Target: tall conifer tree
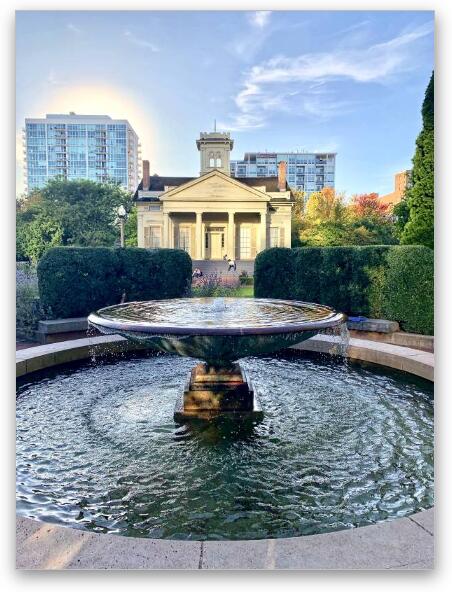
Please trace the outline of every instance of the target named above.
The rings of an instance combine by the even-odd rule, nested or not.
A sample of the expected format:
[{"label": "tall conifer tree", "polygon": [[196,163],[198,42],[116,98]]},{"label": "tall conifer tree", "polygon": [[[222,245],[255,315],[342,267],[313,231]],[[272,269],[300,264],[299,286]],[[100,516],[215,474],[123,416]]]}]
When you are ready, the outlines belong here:
[{"label": "tall conifer tree", "polygon": [[426,91],[422,108],[423,128],[416,141],[416,151],[413,159],[412,186],[407,192],[406,197],[409,215],[408,220],[401,235],[401,244],[422,244],[434,248],[434,242],[434,73],[432,73],[430,81]]}]

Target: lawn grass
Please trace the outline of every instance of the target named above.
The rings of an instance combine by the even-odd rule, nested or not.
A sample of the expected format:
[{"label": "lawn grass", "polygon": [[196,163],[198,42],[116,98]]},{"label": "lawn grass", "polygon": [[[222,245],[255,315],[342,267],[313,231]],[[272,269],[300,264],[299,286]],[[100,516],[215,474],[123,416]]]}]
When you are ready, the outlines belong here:
[{"label": "lawn grass", "polygon": [[237,290],[237,297],[252,298],[254,295],[254,287],[253,285],[250,285],[246,286],[240,286]]}]

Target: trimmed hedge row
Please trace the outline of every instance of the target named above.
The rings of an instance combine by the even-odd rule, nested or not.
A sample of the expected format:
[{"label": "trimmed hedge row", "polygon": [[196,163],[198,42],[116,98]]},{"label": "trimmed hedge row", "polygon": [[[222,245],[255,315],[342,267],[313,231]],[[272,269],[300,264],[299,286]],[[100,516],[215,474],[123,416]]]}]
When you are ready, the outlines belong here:
[{"label": "trimmed hedge row", "polygon": [[344,247],[308,247],[292,249],[272,248],[259,253],[256,259],[254,277],[256,297],[265,297],[295,299],[328,305],[346,314],[397,320],[404,330],[425,334],[433,334],[433,250],[422,246],[384,246]]},{"label": "trimmed hedge row", "polygon": [[138,248],[117,249],[111,248],[55,247],[47,251],[39,262],[37,270],[40,299],[47,318],[65,318],[86,316],[91,312],[103,307],[119,303],[124,295],[125,301],[175,298],[186,295],[191,281],[192,263],[188,254],[181,250],[165,249],[149,250]]}]

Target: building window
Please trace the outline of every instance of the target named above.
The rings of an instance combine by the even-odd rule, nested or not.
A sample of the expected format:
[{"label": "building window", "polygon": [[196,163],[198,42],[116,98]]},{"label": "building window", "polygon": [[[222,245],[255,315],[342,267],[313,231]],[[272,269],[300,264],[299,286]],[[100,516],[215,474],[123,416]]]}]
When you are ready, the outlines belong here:
[{"label": "building window", "polygon": [[188,227],[180,227],[179,230],[179,248],[189,253],[190,251],[190,237],[191,229]]},{"label": "building window", "polygon": [[152,249],[161,247],[161,227],[157,226],[151,226],[149,227],[145,227],[144,230],[145,248],[148,248]]},{"label": "building window", "polygon": [[280,231],[279,227],[270,227],[270,247],[278,247],[279,245],[279,241]]},{"label": "building window", "polygon": [[251,228],[247,227],[240,227],[240,259],[247,259],[251,258]]}]

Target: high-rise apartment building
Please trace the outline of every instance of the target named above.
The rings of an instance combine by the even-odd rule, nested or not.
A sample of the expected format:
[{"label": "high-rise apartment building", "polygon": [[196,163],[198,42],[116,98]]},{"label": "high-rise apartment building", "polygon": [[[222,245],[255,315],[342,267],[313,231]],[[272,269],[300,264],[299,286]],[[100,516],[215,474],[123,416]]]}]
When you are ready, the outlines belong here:
[{"label": "high-rise apartment building", "polygon": [[141,178],[141,156],[138,136],[127,120],[117,120],[105,115],[78,115],[72,112],[68,114],[49,114],[44,118],[26,118],[24,131],[25,185],[26,192],[41,187],[51,178],[62,177],[69,180],[84,179],[100,182],[111,180],[119,182],[128,189],[134,192]]},{"label": "high-rise apartment building", "polygon": [[231,160],[230,165],[231,176],[239,178],[254,177],[278,177],[278,164],[283,161],[287,163],[287,181],[289,186],[294,189],[305,192],[307,196],[326,187],[335,187],[335,165],[336,153],[318,153],[296,152],[279,153],[273,152],[263,152],[261,153],[245,153],[243,160]]}]

